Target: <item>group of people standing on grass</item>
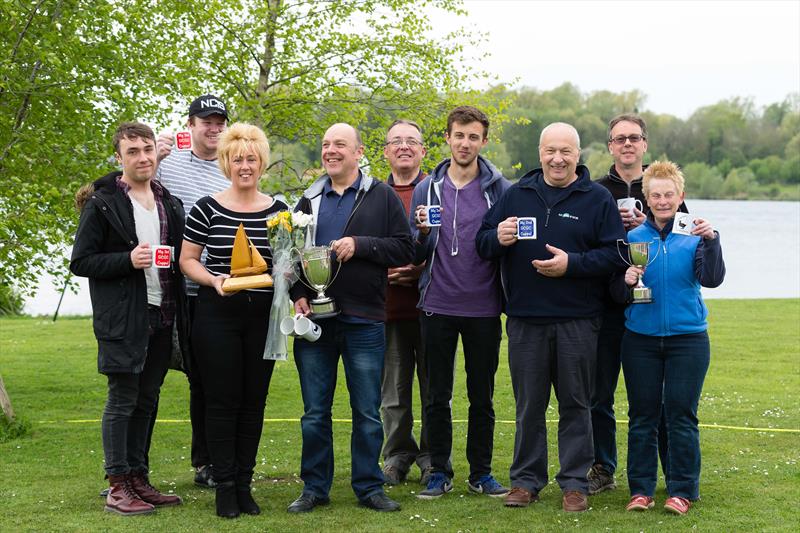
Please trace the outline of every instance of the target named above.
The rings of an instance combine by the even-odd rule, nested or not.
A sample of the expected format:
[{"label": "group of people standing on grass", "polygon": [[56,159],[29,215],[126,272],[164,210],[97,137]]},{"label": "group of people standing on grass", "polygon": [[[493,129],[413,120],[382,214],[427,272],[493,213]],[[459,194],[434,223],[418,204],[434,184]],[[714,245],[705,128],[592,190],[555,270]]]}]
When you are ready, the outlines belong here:
[{"label": "group of people standing on grass", "polygon": [[[631,511],[653,508],[659,451],[668,491],[666,510],[683,515],[699,496],[700,455],[697,408],[710,354],[701,286],[719,286],[725,274],[718,234],[707,220],[694,216],[692,232],[672,232],[675,213],[685,209],[683,172],[668,160],[643,166],[648,134],[642,118],[624,114],[610,121],[607,144],[614,161],[608,175],[594,182],[580,159],[579,133],[570,124],[554,123],[543,128],[538,147],[541,166],[512,185],[481,152],[488,142],[489,120],[480,109],[465,105],[449,112],[445,138],[451,154],[427,174],[420,168],[427,149],[419,125],[399,119],[388,128],[383,152],[392,171],[384,182],[358,168],[364,148],[357,128],[339,122],[322,136],[321,160],[325,173],[307,188],[294,209],[312,215],[311,245],[329,245],[339,273],[326,293],[338,303],[339,315],[315,319],[322,331],[318,340],[295,337],[293,353],[303,399],[301,466],[302,493],[286,510],[298,514],[328,503],[335,470],[331,413],[339,359],[343,361],[352,412],[351,485],[360,505],[378,511],[397,511],[401,506],[385,494],[383,485],[403,483],[415,462],[420,469],[420,499],[436,499],[453,490],[452,405],[458,340],[462,341],[469,411],[466,448],[469,492],[502,498],[506,507],[528,507],[549,482],[545,415],[552,386],[558,400],[559,483],[564,511],[586,511],[589,495],[615,488],[616,442],[613,400],[621,365],[625,374],[629,405],[628,478]],[[77,199],[81,211],[70,270],[89,279],[100,372],[108,377],[108,398],[101,423],[108,485],[105,509],[124,515],[152,513],[156,507],[181,504],[179,496],[162,493],[149,483],[149,450],[161,384],[178,349],[189,380],[195,484],[215,488],[216,514],[228,518],[261,512],[250,491],[274,361],[263,359],[273,288],[225,292],[235,234],[240,224],[271,269],[273,265],[266,220],[290,206],[258,189],[270,157],[268,139],[257,126],[229,123],[229,110],[218,97],[204,94],[188,107],[192,149],[178,150],[170,133],[158,137],[142,123],[121,123],[112,142],[121,168],[80,189]],[[501,314],[506,313],[509,365],[516,406],[516,431],[508,488],[493,477],[494,387],[502,335]],[[313,293],[300,281],[289,289],[296,313],[310,316]],[[626,242],[647,242],[651,263],[645,268],[626,264]],[[653,303],[630,304],[631,289],[641,281],[652,289]],[[416,373],[422,418],[419,440],[415,439],[412,404]]]}]

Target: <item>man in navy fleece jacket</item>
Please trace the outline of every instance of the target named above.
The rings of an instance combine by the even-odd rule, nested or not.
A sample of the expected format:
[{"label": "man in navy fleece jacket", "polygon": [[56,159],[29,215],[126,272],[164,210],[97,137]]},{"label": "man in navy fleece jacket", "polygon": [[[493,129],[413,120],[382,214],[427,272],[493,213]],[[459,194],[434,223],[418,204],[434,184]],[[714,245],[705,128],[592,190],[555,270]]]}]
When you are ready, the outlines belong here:
[{"label": "man in navy fleece jacket", "polygon": [[[509,361],[516,404],[516,428],[514,456],[510,472],[512,489],[505,499],[506,506],[523,507],[538,499],[538,494],[548,483],[545,414],[552,384],[559,402],[559,455],[561,470],[555,477],[564,494],[562,504],[565,511],[587,510],[588,471],[592,465],[593,451],[590,406],[596,347],[603,297],[608,275],[626,267],[616,251],[617,239],[624,239],[624,229],[614,200],[606,189],[592,182],[587,167],[579,165],[580,143],[577,131],[568,124],[554,122],[541,131],[539,154],[542,167],[525,175],[487,212],[476,238],[477,252],[486,259],[500,259],[506,305]],[[534,238],[517,239],[517,217],[535,218]]]}]

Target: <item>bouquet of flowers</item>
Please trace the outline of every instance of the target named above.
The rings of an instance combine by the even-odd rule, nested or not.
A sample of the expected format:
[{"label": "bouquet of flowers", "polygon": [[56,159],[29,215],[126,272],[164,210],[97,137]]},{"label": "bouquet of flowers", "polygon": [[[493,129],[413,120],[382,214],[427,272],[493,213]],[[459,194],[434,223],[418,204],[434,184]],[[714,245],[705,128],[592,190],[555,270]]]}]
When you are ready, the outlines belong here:
[{"label": "bouquet of flowers", "polygon": [[267,359],[278,360],[286,360],[288,356],[287,336],[282,333],[279,327],[280,323],[285,317],[294,315],[289,296],[289,289],[297,279],[297,275],[293,265],[292,248],[303,249],[306,245],[307,231],[313,219],[312,215],[298,212],[281,211],[267,220],[268,232],[272,253],[274,292],[269,321],[267,339],[263,357]]}]

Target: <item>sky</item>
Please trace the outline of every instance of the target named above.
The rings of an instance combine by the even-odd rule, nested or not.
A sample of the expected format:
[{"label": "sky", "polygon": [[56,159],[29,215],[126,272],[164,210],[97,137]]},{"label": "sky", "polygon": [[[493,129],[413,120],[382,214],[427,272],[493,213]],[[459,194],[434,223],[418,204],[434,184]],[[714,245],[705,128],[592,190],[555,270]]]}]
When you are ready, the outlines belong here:
[{"label": "sky", "polygon": [[698,108],[732,97],[749,97],[759,107],[782,101],[791,93],[800,92],[800,0],[770,1],[611,1],[465,0],[464,7],[470,14],[462,18],[432,10],[430,18],[437,35],[460,27],[485,32],[487,41],[470,53],[473,57],[488,51],[491,55],[480,64],[512,87],[527,86],[547,91],[569,81],[585,93],[598,90],[620,92],[638,89],[646,94],[644,109],[659,113],[668,113],[685,119]]}]

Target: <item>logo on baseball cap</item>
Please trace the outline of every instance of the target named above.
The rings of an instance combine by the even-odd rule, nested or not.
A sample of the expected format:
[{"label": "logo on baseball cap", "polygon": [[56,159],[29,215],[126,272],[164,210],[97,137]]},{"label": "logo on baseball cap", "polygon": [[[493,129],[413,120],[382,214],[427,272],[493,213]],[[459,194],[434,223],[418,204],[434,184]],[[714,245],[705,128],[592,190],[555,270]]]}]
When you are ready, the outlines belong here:
[{"label": "logo on baseball cap", "polygon": [[202,118],[215,114],[222,115],[227,121],[228,117],[227,109],[225,103],[215,96],[211,95],[204,95],[194,100],[190,106],[188,116],[191,117],[196,116]]}]

